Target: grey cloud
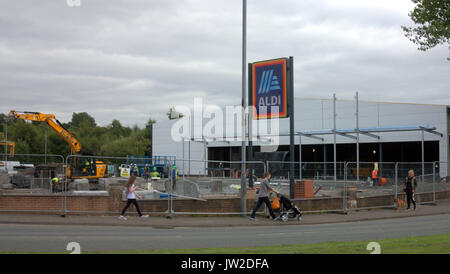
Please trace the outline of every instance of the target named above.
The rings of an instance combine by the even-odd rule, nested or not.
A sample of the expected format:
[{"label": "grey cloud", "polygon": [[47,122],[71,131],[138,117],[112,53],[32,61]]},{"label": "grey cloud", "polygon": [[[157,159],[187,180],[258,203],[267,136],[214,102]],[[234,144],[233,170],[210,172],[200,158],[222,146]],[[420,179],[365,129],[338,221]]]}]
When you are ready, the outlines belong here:
[{"label": "grey cloud", "polygon": [[[193,104],[193,96],[204,97],[205,104],[240,105],[241,87],[241,1],[175,0],[169,1],[147,0],[121,1],[81,0],[81,8],[68,8],[65,0],[45,1],[3,1],[0,13],[0,112],[7,112],[12,108],[54,113],[63,121],[69,121],[73,112],[87,111],[101,124],[107,124],[116,118],[126,124],[143,126],[150,117],[163,121],[170,105]],[[447,47],[441,46],[425,53],[417,51],[415,46],[403,36],[400,25],[410,24],[408,15],[409,0],[387,1],[331,1],[262,0],[248,2],[248,62],[285,56],[295,56],[296,97],[330,98],[336,92],[341,99],[352,99],[355,91],[359,91],[361,99],[371,100],[450,104],[448,76],[450,72]]]}]

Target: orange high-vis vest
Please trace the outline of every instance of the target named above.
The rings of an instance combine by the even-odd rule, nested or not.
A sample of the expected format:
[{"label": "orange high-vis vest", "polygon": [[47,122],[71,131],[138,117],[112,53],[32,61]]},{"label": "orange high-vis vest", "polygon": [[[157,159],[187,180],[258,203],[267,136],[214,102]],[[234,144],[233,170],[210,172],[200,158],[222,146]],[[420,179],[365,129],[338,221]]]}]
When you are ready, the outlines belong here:
[{"label": "orange high-vis vest", "polygon": [[375,168],[372,172],[372,177],[373,179],[377,178],[377,171]]}]

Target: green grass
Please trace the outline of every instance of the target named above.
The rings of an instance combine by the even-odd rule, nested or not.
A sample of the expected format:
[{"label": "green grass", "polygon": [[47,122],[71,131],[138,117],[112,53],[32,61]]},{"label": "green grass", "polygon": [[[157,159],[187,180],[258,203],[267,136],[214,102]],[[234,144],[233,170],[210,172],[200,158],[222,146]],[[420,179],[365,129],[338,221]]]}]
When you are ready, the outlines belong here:
[{"label": "green grass", "polygon": [[[158,254],[369,254],[371,251],[366,250],[367,244],[372,241],[354,241],[352,242],[329,242],[314,244],[283,245],[273,246],[254,247],[232,248],[177,249],[146,251],[118,252],[111,253],[135,253]],[[416,237],[412,237],[391,239],[373,240],[381,245],[381,254],[450,254],[450,234],[439,235]]]},{"label": "green grass", "polygon": [[[128,251],[98,252],[81,252],[84,254],[95,254],[99,253],[106,254],[369,254],[371,251],[366,250],[367,244],[372,241],[354,241],[352,242],[329,242],[314,244],[284,245],[256,247],[230,248],[211,248],[189,249],[146,250]],[[414,237],[376,240],[373,240],[381,245],[381,254],[450,254],[450,234]],[[24,253],[22,252],[7,252],[10,253]],[[60,252],[64,254],[69,252]]]}]

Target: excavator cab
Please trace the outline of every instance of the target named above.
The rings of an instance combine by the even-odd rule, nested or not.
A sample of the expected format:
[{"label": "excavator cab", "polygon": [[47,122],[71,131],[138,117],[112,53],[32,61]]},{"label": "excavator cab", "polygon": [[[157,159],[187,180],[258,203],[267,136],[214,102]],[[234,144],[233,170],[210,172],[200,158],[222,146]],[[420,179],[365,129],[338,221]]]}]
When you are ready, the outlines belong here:
[{"label": "excavator cab", "polygon": [[78,157],[76,156],[72,158],[72,162],[69,163],[67,173],[69,178],[76,179],[80,179],[84,178],[89,179],[96,179],[105,177],[106,173],[106,165],[101,161],[96,160],[95,157]]}]

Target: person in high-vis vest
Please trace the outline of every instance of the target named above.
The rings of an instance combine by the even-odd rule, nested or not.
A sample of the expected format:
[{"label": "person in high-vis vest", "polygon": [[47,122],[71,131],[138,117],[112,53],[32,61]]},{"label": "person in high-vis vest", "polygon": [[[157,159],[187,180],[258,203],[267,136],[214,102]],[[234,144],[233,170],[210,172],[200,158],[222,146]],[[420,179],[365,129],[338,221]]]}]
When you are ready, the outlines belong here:
[{"label": "person in high-vis vest", "polygon": [[153,167],[153,172],[151,174],[151,179],[154,181],[156,181],[160,176],[159,172],[158,172],[156,167]]},{"label": "person in high-vis vest", "polygon": [[378,171],[377,169],[373,169],[372,173],[372,177],[373,185],[375,186],[377,185],[378,177]]},{"label": "person in high-vis vest", "polygon": [[178,172],[176,166],[177,165],[173,165],[172,170],[172,180],[173,184],[172,185],[172,191],[176,191],[176,181],[178,177]]},{"label": "person in high-vis vest", "polygon": [[54,177],[54,179],[53,177],[50,183],[51,187],[51,189],[52,193],[56,193],[57,191],[57,186],[59,182],[59,178],[58,177]]}]

